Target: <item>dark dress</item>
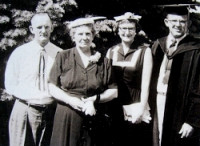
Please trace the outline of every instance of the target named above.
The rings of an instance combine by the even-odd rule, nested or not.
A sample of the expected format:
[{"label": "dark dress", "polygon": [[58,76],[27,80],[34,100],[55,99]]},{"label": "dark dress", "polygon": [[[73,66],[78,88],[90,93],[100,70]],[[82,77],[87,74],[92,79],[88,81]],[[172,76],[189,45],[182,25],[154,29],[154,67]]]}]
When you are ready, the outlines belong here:
[{"label": "dark dress", "polygon": [[[195,68],[199,66],[200,48],[200,41],[189,36],[187,36],[179,42],[177,49],[168,59],[173,59],[166,97],[165,111],[164,115],[162,139],[161,146],[199,146],[199,142],[198,127],[200,127],[199,116],[200,111],[198,106],[193,106],[198,104],[196,103],[200,103],[199,95],[199,89],[196,87],[198,91],[194,91],[194,93],[191,97],[190,95],[193,87],[193,83],[196,79],[194,73],[196,72]],[[149,101],[153,117],[153,146],[159,146],[158,131],[158,123],[156,102],[157,92],[157,86],[159,73],[162,61],[164,56],[166,43],[166,36],[157,40],[152,47],[154,65],[152,73],[152,77]],[[183,123],[185,122],[191,125],[195,128],[195,132],[191,136],[190,138],[180,138],[179,132]],[[196,99],[192,96],[196,94]],[[199,81],[199,79],[196,80]]]},{"label": "dark dress", "polygon": [[[109,88],[117,88],[113,80],[111,64],[108,59],[102,57],[97,63],[90,63],[85,69],[78,52],[76,48],[71,48],[73,49],[66,50],[58,54],[50,75],[50,82],[67,92],[76,95],[81,95],[87,97],[97,94],[97,91],[101,93],[102,92]],[[90,146],[94,144],[94,142],[91,136],[90,130],[85,127],[85,122],[89,116],[85,116],[82,112],[77,111],[69,106],[61,102],[58,102],[54,120],[54,124],[51,142],[51,146]]]},{"label": "dark dress", "polygon": [[[150,146],[150,134],[149,136],[150,131],[148,124],[147,124],[143,122],[139,124],[133,124],[130,122],[124,121],[124,116],[122,108],[122,105],[128,105],[134,103],[140,102],[141,87],[141,83],[143,66],[144,55],[146,50],[146,46],[141,46],[133,45],[129,48],[131,48],[125,56],[124,54],[122,44],[117,44],[119,45],[114,46],[109,50],[108,55],[111,59],[115,58],[114,52],[117,50],[117,61],[127,62],[131,62],[133,56],[136,51],[140,51],[140,53],[138,59],[135,66],[131,67],[129,67],[113,66],[113,69],[117,80],[116,80],[118,87],[118,98],[115,104],[117,109],[113,115],[114,116],[113,131],[115,144],[113,145],[126,146],[131,146],[135,145],[144,146]],[[116,131],[114,130],[117,129]]]}]

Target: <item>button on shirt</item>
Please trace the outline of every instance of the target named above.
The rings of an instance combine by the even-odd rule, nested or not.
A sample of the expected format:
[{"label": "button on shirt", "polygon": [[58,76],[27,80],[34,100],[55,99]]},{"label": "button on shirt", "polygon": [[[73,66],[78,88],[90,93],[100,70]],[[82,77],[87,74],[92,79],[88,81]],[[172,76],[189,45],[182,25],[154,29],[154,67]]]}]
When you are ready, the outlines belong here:
[{"label": "button on shirt", "polygon": [[8,61],[5,74],[5,83],[6,91],[10,94],[16,96],[16,97],[27,101],[32,104],[50,104],[53,100],[50,95],[47,87],[44,92],[39,89],[39,68],[40,54],[42,50],[45,49],[46,55],[46,60],[45,58],[46,63],[45,68],[45,83],[47,86],[48,77],[55,58],[57,52],[61,50],[60,48],[49,42],[44,48],[42,48],[39,44],[34,41],[25,44],[15,49],[13,53],[11,55]]}]

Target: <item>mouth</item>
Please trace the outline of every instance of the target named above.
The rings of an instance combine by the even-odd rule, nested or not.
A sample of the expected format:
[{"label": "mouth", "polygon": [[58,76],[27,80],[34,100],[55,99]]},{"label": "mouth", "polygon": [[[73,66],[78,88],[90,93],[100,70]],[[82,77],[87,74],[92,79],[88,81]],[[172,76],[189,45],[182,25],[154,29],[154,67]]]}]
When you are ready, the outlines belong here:
[{"label": "mouth", "polygon": [[90,41],[83,41],[80,43],[87,45],[89,42]]},{"label": "mouth", "polygon": [[175,31],[180,32],[183,30],[179,28],[174,28]]},{"label": "mouth", "polygon": [[135,36],[129,35],[127,37],[127,35],[122,36],[125,38],[131,39]]},{"label": "mouth", "polygon": [[45,34],[40,34],[41,37],[48,37],[48,34],[44,33]]}]

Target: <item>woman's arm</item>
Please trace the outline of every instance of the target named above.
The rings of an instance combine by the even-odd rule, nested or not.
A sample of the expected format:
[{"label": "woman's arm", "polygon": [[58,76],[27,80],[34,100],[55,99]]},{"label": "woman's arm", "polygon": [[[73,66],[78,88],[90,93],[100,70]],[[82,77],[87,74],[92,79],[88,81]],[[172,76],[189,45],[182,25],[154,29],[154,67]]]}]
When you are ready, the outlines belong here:
[{"label": "woman's arm", "polygon": [[149,94],[149,89],[151,76],[153,63],[152,56],[150,48],[147,48],[145,52],[143,65],[141,89],[141,101],[139,103],[135,104],[135,103],[128,105],[124,106],[124,114],[125,120],[131,121],[133,123],[141,123],[139,122],[144,121],[148,124],[151,119],[148,115],[147,119],[144,119],[143,115],[146,107],[147,105],[148,98]]},{"label": "woman's arm", "polygon": [[[102,94],[101,92],[99,102],[102,103],[110,101],[115,98],[117,98],[118,94],[118,93],[117,89],[109,89],[105,90]],[[84,102],[91,101],[95,102],[97,99],[97,95],[94,95],[85,99],[82,99]]]},{"label": "woman's arm", "polygon": [[150,48],[147,48],[145,52],[144,59],[143,68],[142,77],[141,92],[141,102],[140,102],[143,107],[145,107],[147,103],[149,95],[149,89],[151,77],[152,71],[153,62],[152,55]]},{"label": "woman's arm", "polygon": [[65,103],[69,105],[73,108],[77,110],[82,111],[83,106],[84,108],[84,103],[81,99],[80,97],[72,96],[72,95],[67,93],[55,85],[51,83],[49,83],[49,90],[51,95],[58,100]]}]

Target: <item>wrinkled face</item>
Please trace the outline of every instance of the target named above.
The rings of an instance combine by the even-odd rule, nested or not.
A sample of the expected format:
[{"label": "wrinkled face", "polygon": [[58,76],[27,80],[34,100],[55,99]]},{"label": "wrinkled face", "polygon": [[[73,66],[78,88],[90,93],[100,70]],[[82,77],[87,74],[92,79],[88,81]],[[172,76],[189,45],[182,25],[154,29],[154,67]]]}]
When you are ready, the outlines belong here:
[{"label": "wrinkled face", "polygon": [[122,41],[128,43],[132,43],[134,40],[136,33],[136,24],[133,22],[124,22],[126,23],[119,24],[119,26],[118,33]]},{"label": "wrinkled face", "polygon": [[49,15],[38,15],[34,17],[31,22],[30,30],[33,35],[34,33],[34,40],[36,40],[41,46],[45,46],[49,41],[51,33],[53,30],[51,21],[49,17],[47,16]]},{"label": "wrinkled face", "polygon": [[80,26],[76,28],[75,27],[75,31],[73,35],[73,38],[72,38],[76,45],[76,47],[80,48],[81,49],[89,49],[92,43],[94,37],[92,31],[92,27],[85,25],[81,25],[83,26]]},{"label": "wrinkled face", "polygon": [[186,15],[169,14],[168,14],[166,19],[164,20],[165,24],[169,29],[169,34],[170,32],[173,37],[174,35],[174,38],[179,38],[186,34],[188,30],[188,16]]}]

